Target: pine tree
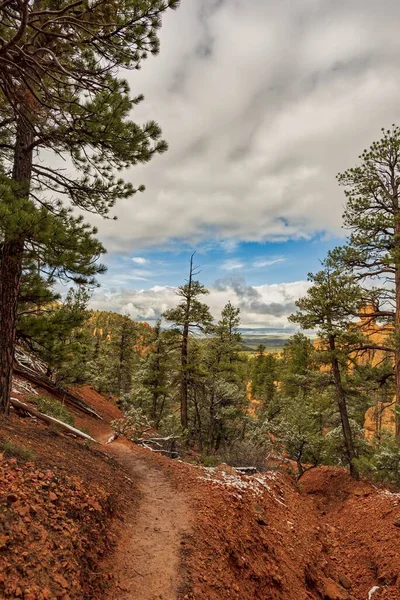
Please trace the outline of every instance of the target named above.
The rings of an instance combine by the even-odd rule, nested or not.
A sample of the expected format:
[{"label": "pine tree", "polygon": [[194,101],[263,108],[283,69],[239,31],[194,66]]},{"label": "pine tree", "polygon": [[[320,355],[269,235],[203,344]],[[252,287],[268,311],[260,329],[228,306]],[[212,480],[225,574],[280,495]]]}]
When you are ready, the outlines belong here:
[{"label": "pine tree", "polygon": [[137,347],[139,324],[133,321],[129,316],[111,312],[96,311],[92,313],[84,326],[89,331],[91,346],[88,356],[87,374],[91,381],[99,391],[110,393],[116,396],[120,399],[129,394],[132,386],[132,376],[139,358],[139,353]]},{"label": "pine tree", "polygon": [[274,399],[276,391],[276,382],[278,375],[278,357],[273,353],[265,353],[265,346],[261,343],[257,349],[257,354],[253,361],[251,378],[252,384],[252,394],[256,399],[261,401],[263,410],[270,406]]},{"label": "pine tree", "polygon": [[203,357],[205,389],[206,391],[205,398],[208,405],[208,430],[207,434],[208,444],[208,451],[218,450],[221,442],[228,439],[232,421],[236,420],[247,398],[244,379],[241,375],[238,367],[241,363],[240,353],[242,337],[239,331],[240,321],[240,310],[228,302],[222,310],[220,319],[214,329],[214,334],[204,349]]},{"label": "pine tree", "polygon": [[[161,24],[161,16],[169,8],[177,8],[178,0],[126,0],[71,3],[67,1],[39,0],[32,2],[5,2],[0,9],[0,172],[8,177],[7,198],[12,201],[14,218],[10,227],[4,228],[1,242],[0,297],[0,412],[8,413],[19,291],[26,243],[35,239],[36,229],[29,222],[43,211],[63,221],[70,206],[106,217],[118,197],[128,198],[138,190],[114,175],[115,171],[150,160],[154,153],[166,151],[166,144],[160,138],[160,128],[153,121],[140,126],[129,119],[130,111],[142,100],[141,96],[131,99],[127,82],[116,75],[119,68],[137,69],[149,52],[155,54],[160,50],[157,31]],[[45,148],[71,160],[75,173],[69,174],[63,169],[54,168],[39,159],[39,154]]]},{"label": "pine tree", "polygon": [[174,349],[176,345],[175,332],[163,331],[161,327],[161,320],[158,320],[148,339],[148,348],[141,361],[140,383],[148,392],[150,396],[149,400],[148,415],[157,428],[163,419],[167,405],[172,396],[174,368]]},{"label": "pine tree", "polygon": [[179,287],[177,294],[182,300],[176,308],[165,311],[163,315],[164,319],[173,323],[178,327],[181,332],[181,370],[180,393],[181,423],[182,429],[186,430],[188,427],[188,396],[190,372],[190,367],[188,359],[188,347],[190,334],[197,331],[204,333],[210,332],[213,319],[208,306],[204,303],[200,302],[198,298],[209,293],[207,289],[198,281],[193,278],[200,272],[193,264],[194,252],[190,259],[189,275],[188,282],[184,285]]},{"label": "pine tree", "polygon": [[[43,296],[37,294],[27,302],[25,285],[22,284],[22,297],[25,301],[20,303],[17,328],[17,341],[42,358],[48,367],[47,375],[60,383],[76,381],[82,373],[82,364],[85,351],[83,346],[85,337],[82,331],[82,327],[88,315],[87,304],[90,296],[86,289],[70,289],[64,300],[60,302],[57,295],[53,294],[50,301],[46,297],[46,302],[39,305],[35,302],[39,299],[43,300]],[[29,287],[29,292],[33,288]]]},{"label": "pine tree", "polygon": [[[399,194],[400,178],[400,129],[393,125],[392,129],[383,130],[382,138],[361,154],[359,165],[338,175],[339,184],[345,187],[345,193],[347,200],[344,215],[344,226],[351,231],[347,246],[335,249],[331,254],[335,261],[340,260],[350,273],[356,274],[359,280],[368,284],[369,289],[372,281],[377,286],[374,291],[375,307],[370,310],[368,316],[372,319],[378,318],[394,325],[396,334],[391,338],[394,343],[396,392],[397,406],[400,407],[400,202]],[[400,414],[397,410],[397,435],[400,435]],[[390,342],[385,344],[390,352]],[[381,304],[381,309],[377,304],[377,299]]]},{"label": "pine tree", "polygon": [[348,411],[348,400],[343,378],[343,372],[348,368],[348,359],[355,346],[359,341],[359,335],[352,326],[354,317],[358,314],[362,299],[361,289],[356,283],[354,277],[349,276],[325,263],[323,270],[314,275],[310,273],[309,280],[313,283],[305,296],[296,302],[299,311],[290,317],[291,322],[299,323],[304,329],[317,329],[320,340],[320,359],[330,367],[336,394],[336,399],[340,414],[342,429],[350,471],[353,478],[358,478],[358,473],[355,461],[356,457],[356,451]]},{"label": "pine tree", "polygon": [[283,347],[282,358],[280,368],[280,374],[281,390],[284,395],[289,396],[298,396],[301,391],[304,396],[312,389],[315,377],[314,376],[317,372],[317,366],[315,360],[315,349],[310,339],[304,334],[299,332],[290,337]]}]

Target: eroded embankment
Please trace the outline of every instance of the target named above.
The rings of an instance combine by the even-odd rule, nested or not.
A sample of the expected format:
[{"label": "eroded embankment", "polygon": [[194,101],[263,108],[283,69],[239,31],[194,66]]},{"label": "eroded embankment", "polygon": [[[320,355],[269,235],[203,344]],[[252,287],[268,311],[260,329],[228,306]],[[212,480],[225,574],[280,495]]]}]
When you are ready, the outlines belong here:
[{"label": "eroded embankment", "polygon": [[[369,591],[376,586],[373,600],[400,600],[400,496],[376,489],[367,483],[352,481],[344,470],[325,467],[306,473],[299,488],[287,475],[273,471],[245,478],[229,467],[206,469],[167,459],[130,443],[117,441],[109,446],[90,448],[30,420],[14,417],[2,423],[0,437],[35,452],[34,461],[21,463],[0,456],[0,598],[29,600],[70,599],[100,600],[106,598],[218,600],[226,599],[247,600],[367,600]],[[78,422],[104,443],[110,430],[106,420],[120,415],[117,408],[88,388],[81,391],[85,399],[104,411],[105,422],[78,418]]]},{"label": "eroded embankment", "polygon": [[195,518],[191,535],[185,544],[183,558],[186,570],[186,597],[198,600],[218,600],[222,598],[288,600],[318,599],[331,600],[367,600],[369,591],[375,586],[374,600],[398,600],[400,596],[400,527],[400,496],[376,489],[368,483],[352,481],[344,470],[324,467],[306,474],[300,490],[284,473],[272,472],[252,477],[244,477],[225,467],[209,470],[189,466],[158,457],[149,456],[150,461],[162,462],[163,468],[178,489],[185,490],[190,497],[191,510]]},{"label": "eroded embankment", "polygon": [[127,505],[132,505],[134,496],[118,464],[98,451],[30,419],[22,419],[14,416],[0,421],[0,441],[6,452],[0,453],[0,599],[27,600],[80,600],[84,598],[100,599],[108,580],[107,573],[99,572],[98,563],[116,540],[110,526],[113,518],[125,511]]}]

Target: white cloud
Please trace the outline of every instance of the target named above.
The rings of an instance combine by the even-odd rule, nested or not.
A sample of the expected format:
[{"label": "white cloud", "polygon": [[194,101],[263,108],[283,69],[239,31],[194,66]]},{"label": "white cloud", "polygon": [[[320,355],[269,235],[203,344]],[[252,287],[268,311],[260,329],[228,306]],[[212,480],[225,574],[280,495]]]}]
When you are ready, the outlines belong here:
[{"label": "white cloud", "polygon": [[161,33],[161,55],[148,60],[141,71],[127,74],[134,93],[144,92],[146,100],[134,110],[134,118],[140,122],[153,118],[160,123],[171,148],[167,153],[129,172],[127,178],[136,184],[145,183],[148,191],[129,200],[120,200],[115,208],[120,220],[99,223],[101,234],[108,249],[127,249],[166,244],[182,238],[192,243],[210,239],[259,241],[310,237],[319,229],[336,235],[340,230],[344,197],[335,180],[336,173],[356,164],[360,151],[380,135],[380,128],[398,120],[400,100],[400,38],[398,34],[400,3],[393,0],[338,2],[323,0],[293,0],[287,3],[268,0],[185,0],[179,10],[166,16]]},{"label": "white cloud", "polygon": [[130,281],[148,281],[153,275],[152,271],[144,269],[130,269],[125,273],[114,275],[111,274],[108,280],[108,285],[120,285],[124,286]]},{"label": "white cloud", "polygon": [[287,260],[283,257],[276,257],[278,258],[264,259],[258,259],[253,262],[253,267],[258,268],[268,267],[277,264],[284,262]]},{"label": "white cloud", "polygon": [[238,244],[238,240],[229,239],[228,240],[224,240],[220,241],[220,245],[223,250],[228,254],[234,252],[237,248]]},{"label": "white cloud", "polygon": [[150,262],[149,260],[142,257],[132,257],[132,259],[131,259],[135,264],[144,265],[149,263]]},{"label": "white cloud", "polygon": [[[241,309],[241,326],[249,328],[281,328],[290,330],[292,326],[288,323],[287,318],[295,309],[295,301],[306,292],[310,284],[306,281],[299,281],[290,283],[268,284],[257,286],[248,286],[243,278],[229,278],[225,280],[219,280],[210,289],[210,294],[204,299],[210,307],[213,315],[217,320],[226,303],[230,301]],[[167,309],[176,306],[178,299],[174,288],[166,286],[155,286],[151,288],[139,290],[123,289],[113,293],[100,290],[95,293],[91,303],[92,308],[102,310],[112,310],[124,314],[128,313],[134,320],[148,320],[152,323]]]},{"label": "white cloud", "polygon": [[227,271],[243,269],[242,268],[244,267],[244,263],[238,260],[234,259],[230,259],[225,261],[221,264],[221,268],[224,270],[229,270]]}]

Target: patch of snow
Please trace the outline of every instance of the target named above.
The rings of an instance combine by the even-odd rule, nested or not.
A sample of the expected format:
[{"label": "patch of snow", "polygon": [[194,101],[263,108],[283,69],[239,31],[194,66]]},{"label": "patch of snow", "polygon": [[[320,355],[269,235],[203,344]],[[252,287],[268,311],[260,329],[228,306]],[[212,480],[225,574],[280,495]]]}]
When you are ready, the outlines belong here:
[{"label": "patch of snow", "polygon": [[397,506],[400,502],[400,493],[391,492],[388,490],[383,490],[379,491],[379,494],[385,496],[389,499],[393,501],[394,505]]},{"label": "patch of snow", "polygon": [[[206,467],[202,469],[204,475],[198,478],[202,480],[214,484],[225,487],[234,491],[246,491],[251,493],[255,496],[259,496],[267,491],[272,498],[278,503],[286,507],[286,504],[278,496],[267,482],[266,480],[276,480],[276,473],[271,478],[270,473],[257,474],[259,476],[243,475],[238,472],[234,474],[225,472],[221,469],[218,469],[214,467]],[[236,497],[242,499],[242,494],[236,494]]]},{"label": "patch of snow", "polygon": [[379,586],[374,586],[369,590],[368,595],[368,600],[371,600],[373,595],[376,594],[374,593],[380,589]]}]

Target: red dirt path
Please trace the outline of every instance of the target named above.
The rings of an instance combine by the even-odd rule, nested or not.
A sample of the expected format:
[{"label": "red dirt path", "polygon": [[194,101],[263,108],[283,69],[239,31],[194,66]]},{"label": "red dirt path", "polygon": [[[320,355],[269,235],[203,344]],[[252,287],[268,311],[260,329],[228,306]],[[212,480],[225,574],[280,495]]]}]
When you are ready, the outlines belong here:
[{"label": "red dirt path", "polygon": [[[0,429],[3,437],[33,448],[37,455],[34,465],[10,465],[3,461],[3,476],[10,487],[20,485],[23,493],[15,511],[6,494],[0,497],[0,506],[15,512],[13,519],[8,519],[8,546],[0,546],[0,573],[4,573],[4,565],[8,563],[9,591],[0,577],[0,599],[46,600],[50,598],[98,600],[116,598],[123,600],[187,599],[194,600],[366,600],[373,586],[379,587],[372,600],[400,600],[400,496],[376,489],[367,482],[353,482],[344,470],[325,467],[310,471],[303,478],[299,489],[287,475],[274,472],[255,478],[241,476],[226,468],[211,471],[162,457],[129,443],[117,441],[108,446],[91,449],[29,420],[14,418]],[[103,422],[77,415],[77,425],[88,429],[104,443],[110,432],[108,420],[121,416],[118,408],[88,387],[80,389],[81,396],[105,417]],[[62,473],[64,483],[70,477],[79,477],[79,484],[74,499],[81,512],[71,513],[66,484],[50,478],[57,501],[48,508],[48,488],[42,488],[40,473],[46,469]],[[30,494],[35,494],[34,506],[39,507],[40,523],[49,535],[49,546],[36,537],[34,520],[27,520]],[[53,513],[58,520],[63,511],[73,519],[66,529],[57,530],[52,527]],[[38,586],[42,577],[53,587],[47,597]],[[33,568],[23,571],[24,555],[27,550]],[[66,537],[60,554],[56,541],[60,534]],[[118,541],[112,552],[110,545],[111,539]],[[90,562],[85,562],[85,553],[89,552]],[[4,529],[4,515],[2,511],[0,521]],[[97,508],[89,510],[90,502]],[[25,538],[17,532],[26,531]]]}]

